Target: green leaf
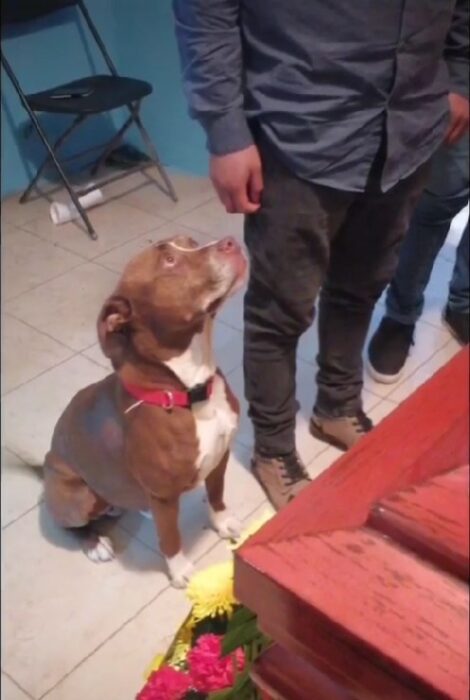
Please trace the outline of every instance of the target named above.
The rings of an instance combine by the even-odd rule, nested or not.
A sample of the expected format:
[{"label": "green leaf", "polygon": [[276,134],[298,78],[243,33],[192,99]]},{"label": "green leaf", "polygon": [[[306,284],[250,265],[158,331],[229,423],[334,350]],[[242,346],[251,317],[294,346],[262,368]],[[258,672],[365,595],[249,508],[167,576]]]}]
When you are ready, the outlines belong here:
[{"label": "green leaf", "polygon": [[235,700],[232,689],[228,689],[226,690],[218,691],[214,693],[212,693],[208,696],[208,700]]},{"label": "green leaf", "polygon": [[241,692],[246,685],[251,682],[249,673],[249,669],[245,669],[242,673],[240,673],[236,679],[233,689],[234,693],[237,692]]},{"label": "green leaf", "polygon": [[241,607],[235,611],[228,625],[228,632],[255,619],[256,619],[256,615],[249,610],[249,609],[245,607]]},{"label": "green leaf", "polygon": [[222,646],[222,654],[225,656],[233,652],[237,649],[251,642],[260,635],[255,618],[249,622],[232,630],[225,635]]}]

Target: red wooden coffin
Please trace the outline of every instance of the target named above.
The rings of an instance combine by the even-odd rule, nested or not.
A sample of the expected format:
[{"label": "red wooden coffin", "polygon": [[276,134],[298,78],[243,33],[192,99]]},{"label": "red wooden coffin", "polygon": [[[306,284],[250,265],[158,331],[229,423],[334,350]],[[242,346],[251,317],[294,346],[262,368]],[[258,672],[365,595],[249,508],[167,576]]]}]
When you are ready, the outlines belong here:
[{"label": "red wooden coffin", "polygon": [[236,554],[235,589],[237,597],[258,615],[261,627],[275,642],[257,663],[252,676],[266,699],[287,700],[469,700],[469,355],[466,348],[427,382],[362,441],[313,482],[311,486],[243,546]]}]

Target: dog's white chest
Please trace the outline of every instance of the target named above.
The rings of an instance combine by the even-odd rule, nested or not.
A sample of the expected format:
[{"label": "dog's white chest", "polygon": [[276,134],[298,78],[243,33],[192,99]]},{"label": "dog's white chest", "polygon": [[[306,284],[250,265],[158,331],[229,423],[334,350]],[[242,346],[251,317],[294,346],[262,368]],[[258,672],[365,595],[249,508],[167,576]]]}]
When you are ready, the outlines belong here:
[{"label": "dog's white chest", "polygon": [[199,472],[198,479],[202,481],[217,467],[232,442],[237,426],[238,416],[232,409],[226,397],[224,382],[217,374],[214,379],[212,394],[209,400],[199,406],[194,407],[193,411],[196,427],[196,432],[199,444],[198,456],[196,466]]}]

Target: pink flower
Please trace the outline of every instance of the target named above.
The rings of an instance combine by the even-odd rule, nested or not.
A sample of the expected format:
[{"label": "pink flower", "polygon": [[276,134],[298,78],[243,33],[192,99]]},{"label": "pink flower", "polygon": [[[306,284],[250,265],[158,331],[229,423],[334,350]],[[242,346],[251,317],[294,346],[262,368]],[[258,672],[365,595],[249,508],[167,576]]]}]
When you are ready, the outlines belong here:
[{"label": "pink flower", "polygon": [[191,687],[191,681],[188,675],[169,666],[165,666],[151,674],[146,685],[137,696],[136,700],[181,700]]},{"label": "pink flower", "polygon": [[245,663],[245,658],[243,650],[239,649],[232,655],[222,657],[222,637],[211,634],[201,635],[194,648],[188,654],[189,672],[194,689],[200,692],[205,693],[231,688],[234,684],[236,675],[234,665],[239,673],[243,670]]}]

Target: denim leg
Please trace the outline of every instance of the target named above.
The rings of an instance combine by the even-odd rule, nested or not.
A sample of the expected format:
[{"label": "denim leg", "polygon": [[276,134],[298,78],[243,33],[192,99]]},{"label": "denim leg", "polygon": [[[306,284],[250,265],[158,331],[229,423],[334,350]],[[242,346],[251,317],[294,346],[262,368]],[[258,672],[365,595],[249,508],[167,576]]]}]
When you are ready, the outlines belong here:
[{"label": "denim leg", "polygon": [[[422,313],[424,302],[424,293],[433,269],[434,262],[448,234],[452,220],[467,203],[469,196],[469,140],[467,136],[452,147],[442,146],[433,158],[431,176],[415,211],[406,237],[401,249],[399,264],[397,270],[388,290],[386,301],[386,315],[400,323],[414,324]],[[462,256],[458,276],[465,282],[464,260]],[[468,261],[467,263],[467,301],[468,305]]]},{"label": "denim leg", "polygon": [[457,250],[456,260],[449,290],[449,307],[455,312],[467,314],[470,312],[469,270],[469,223],[468,220]]}]

